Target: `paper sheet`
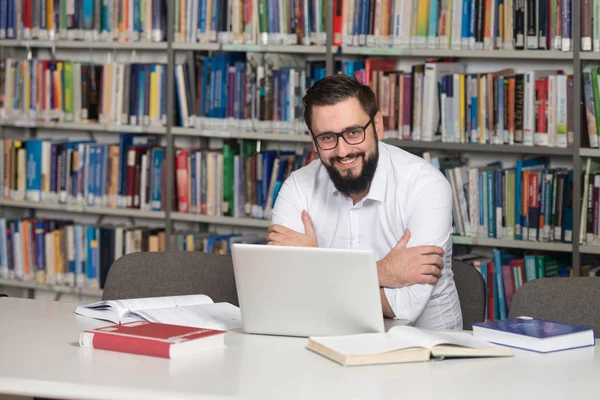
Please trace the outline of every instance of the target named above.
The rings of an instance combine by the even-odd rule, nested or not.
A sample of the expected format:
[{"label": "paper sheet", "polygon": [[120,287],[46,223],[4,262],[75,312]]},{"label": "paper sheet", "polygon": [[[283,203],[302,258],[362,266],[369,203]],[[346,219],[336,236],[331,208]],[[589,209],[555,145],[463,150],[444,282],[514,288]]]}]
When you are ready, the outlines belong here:
[{"label": "paper sheet", "polygon": [[239,308],[229,303],[213,303],[209,304],[185,306],[181,307],[144,310],[135,312],[135,316],[138,316],[148,321],[187,326],[223,330],[238,329],[242,327],[241,322],[241,313]]}]

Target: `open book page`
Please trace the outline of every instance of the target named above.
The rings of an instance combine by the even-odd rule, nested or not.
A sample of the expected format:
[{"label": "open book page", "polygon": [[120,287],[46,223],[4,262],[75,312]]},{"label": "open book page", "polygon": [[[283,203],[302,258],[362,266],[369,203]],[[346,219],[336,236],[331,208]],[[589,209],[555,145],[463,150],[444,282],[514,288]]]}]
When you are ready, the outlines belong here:
[{"label": "open book page", "polygon": [[212,303],[210,304],[185,306],[173,308],[163,308],[146,310],[142,310],[132,313],[134,317],[139,317],[150,322],[154,322],[220,330],[225,330],[238,329],[242,327],[241,320],[241,313],[239,308],[229,303]]},{"label": "open book page", "polygon": [[387,333],[369,333],[367,334],[341,336],[319,337],[311,337],[310,340],[320,344],[338,353],[349,355],[363,355],[378,354],[415,347],[415,343],[400,336]]},{"label": "open book page", "polygon": [[483,349],[494,349],[498,347],[486,341],[475,338],[472,334],[466,332],[452,331],[436,331],[421,329],[409,326],[394,326],[388,333],[394,336],[398,336],[413,343],[418,346],[431,349],[436,346],[443,345],[449,345],[460,346],[468,348]]},{"label": "open book page", "polygon": [[206,304],[213,303],[212,299],[205,295],[187,295],[183,296],[171,296],[148,298],[103,301],[77,307],[76,312],[77,314],[93,318],[107,320],[116,323],[122,322],[123,323],[140,320],[139,317],[135,317],[131,312],[147,309],[154,309]]}]

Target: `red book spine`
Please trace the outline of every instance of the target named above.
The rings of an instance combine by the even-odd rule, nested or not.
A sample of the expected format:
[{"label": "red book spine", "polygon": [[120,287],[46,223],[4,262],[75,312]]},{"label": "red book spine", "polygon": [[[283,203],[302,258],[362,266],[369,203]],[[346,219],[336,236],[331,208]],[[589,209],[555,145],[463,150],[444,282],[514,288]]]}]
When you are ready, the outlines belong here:
[{"label": "red book spine", "polygon": [[488,305],[488,320],[492,321],[495,320],[495,312],[494,291],[496,287],[494,283],[495,276],[494,271],[494,262],[490,261],[487,266],[487,283]]},{"label": "red book spine", "polygon": [[93,335],[92,342],[92,347],[95,349],[107,350],[121,352],[159,357],[166,358],[170,358],[170,343],[153,340],[137,337],[106,334],[96,332],[89,335]]},{"label": "red book spine", "polygon": [[335,46],[342,46],[342,32],[343,20],[342,16],[343,10],[343,0],[333,0],[333,37],[332,44]]},{"label": "red book spine", "polygon": [[188,170],[187,166],[188,152],[187,150],[181,150],[177,152],[176,159],[177,198],[178,210],[180,212],[189,212],[188,189]]}]

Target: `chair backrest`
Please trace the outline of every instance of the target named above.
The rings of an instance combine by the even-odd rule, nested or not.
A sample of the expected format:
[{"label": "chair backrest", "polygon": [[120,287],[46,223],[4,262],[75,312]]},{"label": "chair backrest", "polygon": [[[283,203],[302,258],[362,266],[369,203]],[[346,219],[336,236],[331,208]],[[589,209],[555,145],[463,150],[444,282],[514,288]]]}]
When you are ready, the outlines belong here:
[{"label": "chair backrest", "polygon": [[462,313],[464,330],[472,330],[472,324],[476,322],[483,322],[485,319],[486,297],[486,286],[482,275],[475,267],[465,262],[457,260],[452,260],[452,268],[455,284],[459,298]]},{"label": "chair backrest", "polygon": [[199,294],[204,294],[212,298],[216,302],[228,302],[238,307],[238,300],[233,269],[232,258],[228,256],[198,252],[142,252],[129,254],[119,258],[111,265],[103,290],[102,300]]},{"label": "chair backrest", "polygon": [[600,336],[600,309],[597,305],[600,301],[600,279],[593,277],[555,277],[535,279],[522,285],[513,296],[509,313],[510,318],[525,316],[540,318],[565,323],[590,327],[594,328],[596,337]]}]

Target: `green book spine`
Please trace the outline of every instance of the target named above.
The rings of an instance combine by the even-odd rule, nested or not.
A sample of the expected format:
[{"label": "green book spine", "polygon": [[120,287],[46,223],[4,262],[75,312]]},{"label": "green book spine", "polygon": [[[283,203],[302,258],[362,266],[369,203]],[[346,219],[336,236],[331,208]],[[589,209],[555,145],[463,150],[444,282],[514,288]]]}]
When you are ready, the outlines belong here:
[{"label": "green book spine", "polygon": [[66,122],[73,122],[74,118],[73,95],[74,97],[73,72],[73,66],[72,62],[65,62],[64,67],[64,118]]},{"label": "green book spine", "polygon": [[268,17],[267,0],[258,0],[259,27],[260,39],[260,44],[264,45],[268,45]]},{"label": "green book spine", "polygon": [[[598,79],[598,68],[592,68],[592,84],[593,94],[595,113],[596,116],[600,116],[600,93]],[[596,118],[596,125],[597,133],[600,132],[600,118]]]}]

